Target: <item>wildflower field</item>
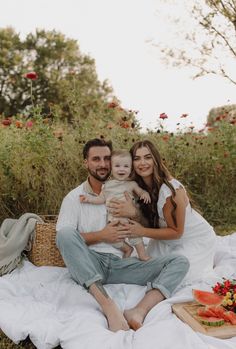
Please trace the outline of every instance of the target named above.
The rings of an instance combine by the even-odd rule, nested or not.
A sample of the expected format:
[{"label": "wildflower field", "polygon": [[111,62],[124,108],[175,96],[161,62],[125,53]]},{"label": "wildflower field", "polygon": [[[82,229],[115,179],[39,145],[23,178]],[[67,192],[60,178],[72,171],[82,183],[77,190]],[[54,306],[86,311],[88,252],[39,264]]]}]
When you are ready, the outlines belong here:
[{"label": "wildflower field", "polygon": [[[109,139],[113,141],[114,148],[129,148],[137,140],[147,138],[156,144],[173,175],[185,184],[195,202],[207,220],[216,227],[220,226],[222,231],[236,228],[236,157],[235,150],[236,128],[234,123],[222,120],[210,128],[196,132],[192,129],[171,133],[166,132],[162,125],[157,129],[142,133],[129,114],[131,110],[127,112],[114,103],[107,106],[108,113],[117,113],[110,121],[95,119],[93,115],[77,125],[60,121],[56,118],[48,118],[41,115],[39,109],[34,108],[30,116],[21,114],[10,118],[2,118],[0,130],[0,185],[1,189],[0,206],[0,219],[2,220],[7,217],[17,217],[26,212],[33,212],[39,214],[57,214],[64,195],[86,178],[86,173],[81,155],[84,142],[93,137],[99,137]],[[159,116],[163,120],[163,113]]]}]

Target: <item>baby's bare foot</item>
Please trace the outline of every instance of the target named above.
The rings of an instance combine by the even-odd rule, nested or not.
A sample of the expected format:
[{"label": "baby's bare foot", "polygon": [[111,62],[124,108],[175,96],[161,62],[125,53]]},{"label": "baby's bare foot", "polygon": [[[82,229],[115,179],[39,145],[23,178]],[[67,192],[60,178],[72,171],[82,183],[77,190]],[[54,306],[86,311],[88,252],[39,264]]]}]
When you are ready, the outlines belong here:
[{"label": "baby's bare foot", "polygon": [[140,255],[138,256],[141,261],[147,261],[151,259],[151,257],[146,255]]},{"label": "baby's bare foot", "polygon": [[135,331],[142,327],[144,319],[144,316],[138,309],[134,308],[133,309],[125,310],[124,312],[124,316],[127,321],[127,322],[131,329],[135,330]]}]

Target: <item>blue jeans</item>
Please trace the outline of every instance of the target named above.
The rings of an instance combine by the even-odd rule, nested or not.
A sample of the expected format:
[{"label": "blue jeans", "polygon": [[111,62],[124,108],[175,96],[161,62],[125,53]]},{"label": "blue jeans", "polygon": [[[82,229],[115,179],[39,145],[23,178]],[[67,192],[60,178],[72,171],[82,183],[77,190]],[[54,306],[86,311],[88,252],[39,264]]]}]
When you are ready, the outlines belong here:
[{"label": "blue jeans", "polygon": [[88,289],[95,281],[100,281],[104,284],[116,284],[121,283],[142,285],[147,287],[147,291],[151,289],[158,289],[166,298],[170,297],[172,293],[184,278],[189,268],[189,263],[186,257],[180,255],[174,254],[164,257],[159,257],[145,261],[141,261],[135,257],[126,258],[122,259],[113,254],[107,253],[100,253],[88,248],[83,238],[77,230],[70,227],[66,227],[57,232],[56,242],[66,265],[73,279],[79,284]]}]

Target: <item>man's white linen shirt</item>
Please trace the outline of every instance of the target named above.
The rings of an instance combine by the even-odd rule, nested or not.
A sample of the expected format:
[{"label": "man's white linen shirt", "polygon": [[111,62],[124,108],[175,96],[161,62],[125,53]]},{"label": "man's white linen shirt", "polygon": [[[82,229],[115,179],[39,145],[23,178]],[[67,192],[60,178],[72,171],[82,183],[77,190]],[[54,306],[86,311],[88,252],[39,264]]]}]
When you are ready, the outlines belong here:
[{"label": "man's white linen shirt", "polygon": [[[97,196],[97,194],[93,192],[92,188],[87,180],[67,194],[62,203],[59,214],[57,222],[56,229],[58,231],[63,229],[63,227],[71,227],[77,230],[81,233],[96,232],[102,230],[106,226],[107,222],[107,210],[105,204],[98,204],[98,205],[80,202],[80,195],[88,195]],[[114,248],[111,244],[109,244],[102,242],[101,243],[89,245],[88,247],[98,252],[111,253],[116,255],[122,258],[122,252],[118,249]]]}]

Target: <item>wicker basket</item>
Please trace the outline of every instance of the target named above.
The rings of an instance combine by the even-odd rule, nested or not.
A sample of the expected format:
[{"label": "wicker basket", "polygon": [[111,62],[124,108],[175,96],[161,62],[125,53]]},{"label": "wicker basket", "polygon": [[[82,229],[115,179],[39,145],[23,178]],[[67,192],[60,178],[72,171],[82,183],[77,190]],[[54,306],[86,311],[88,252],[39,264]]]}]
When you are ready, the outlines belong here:
[{"label": "wicker basket", "polygon": [[[6,336],[2,330],[0,328],[0,349],[36,349],[35,345],[30,341],[29,337],[22,341],[21,340],[19,344],[16,344]],[[61,347],[60,345],[55,348],[56,349],[61,349]]]},{"label": "wicker basket", "polygon": [[22,341],[18,344],[16,344],[12,341],[0,330],[0,349],[16,349],[21,348],[30,349],[34,349],[36,348],[30,340],[28,337],[26,340]]},{"label": "wicker basket", "polygon": [[57,216],[41,216],[45,223],[36,223],[35,233],[35,237],[32,243],[31,249],[28,253],[28,258],[34,265],[39,266],[53,266],[64,267],[65,265],[60,253],[56,245],[56,240],[55,242],[56,234],[56,222]]}]

